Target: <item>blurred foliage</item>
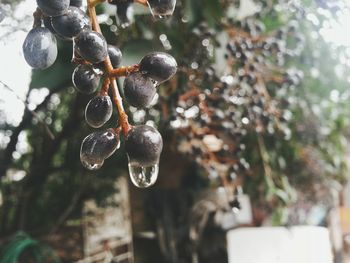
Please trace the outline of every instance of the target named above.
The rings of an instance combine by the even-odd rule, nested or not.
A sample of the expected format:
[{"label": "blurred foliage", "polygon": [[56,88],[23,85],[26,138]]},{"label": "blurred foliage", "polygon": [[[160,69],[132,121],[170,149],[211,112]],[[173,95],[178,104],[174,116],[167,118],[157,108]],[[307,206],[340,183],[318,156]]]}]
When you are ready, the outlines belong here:
[{"label": "blurred foliage", "polygon": [[27,235],[23,233],[19,232],[15,236],[11,242],[6,246],[4,247],[2,253],[1,251],[0,258],[1,262],[5,263],[24,262],[33,262],[35,259],[35,262],[49,263],[59,263],[60,261],[51,249],[46,246],[41,244],[37,241],[32,239]]},{"label": "blurred foliage", "polygon": [[[135,23],[127,29],[115,29],[114,7],[104,4],[99,11],[108,13],[110,17],[102,28],[109,43],[119,46],[123,52],[123,65],[136,63],[149,51],[165,51],[170,53],[178,60],[179,70],[175,79],[162,85],[159,91],[160,96],[154,108],[144,111],[130,110],[130,118],[135,123],[150,121],[156,123],[161,129],[166,145],[162,159],[174,152],[179,152],[187,156],[197,166],[183,177],[178,187],[193,199],[199,191],[210,186],[217,187],[223,184],[231,190],[241,184],[251,197],[253,205],[268,214],[276,212],[272,219],[279,224],[292,221],[282,215],[285,208],[302,201],[331,207],[330,191],[347,180],[345,159],[349,122],[349,67],[345,65],[349,60],[349,47],[335,46],[326,41],[319,33],[327,20],[336,18],[345,3],[337,0],[331,3],[321,0],[297,2],[289,1],[255,1],[256,11],[244,17],[236,19],[242,12],[239,1],[183,0],[178,2],[174,16],[166,20],[156,20],[140,6],[136,10]],[[46,127],[26,109],[19,127],[9,127],[3,130],[10,133],[10,141],[0,152],[0,175],[2,179],[0,187],[3,203],[0,209],[0,236],[7,236],[21,228],[40,238],[57,229],[69,219],[80,219],[82,202],[90,197],[96,199],[100,205],[107,205],[104,200],[114,192],[113,183],[117,176],[124,175],[127,167],[125,155],[121,150],[108,160],[100,171],[92,173],[83,169],[79,160],[80,143],[90,130],[84,122],[84,108],[90,97],[78,94],[72,89],[71,78],[73,67],[70,63],[72,48],[70,43],[59,41],[59,56],[52,68],[42,71],[34,71],[28,94],[44,89],[48,90],[46,98],[33,110],[45,121]],[[266,116],[269,121],[263,124],[263,133],[257,130],[261,117],[250,119],[250,125],[238,124],[233,117],[235,133],[228,135],[227,131],[221,132],[222,126],[201,120],[202,114],[187,118],[193,127],[209,127],[203,134],[212,135],[232,146],[234,150],[223,153],[226,161],[213,161],[221,152],[193,148],[193,139],[202,143],[204,135],[198,136],[186,127],[174,126],[174,121],[184,119],[179,112],[184,112],[196,104],[198,98],[186,97],[192,90],[204,95],[207,106],[215,109],[214,116],[221,110],[226,114],[230,112],[227,102],[223,103],[223,95],[247,84],[247,78],[239,78],[238,71],[246,65],[240,56],[232,62],[226,46],[235,41],[242,41],[241,35],[246,39],[267,38],[274,41],[283,47],[296,44],[295,38],[303,44],[299,54],[290,56],[285,52],[281,63],[279,52],[272,51],[263,58],[269,70],[274,69],[272,75],[289,83],[287,88],[279,80],[264,82],[275,106],[290,117],[277,123],[273,114]],[[18,158],[13,158],[20,135],[25,135],[28,147]],[[174,218],[182,218],[173,224],[187,223],[191,201],[185,210],[177,209]],[[241,107],[234,107],[234,113],[242,119],[254,108],[249,103]],[[27,175],[20,181],[11,181],[9,174],[22,170]],[[171,177],[172,164],[161,169],[160,177]],[[154,207],[148,205],[150,217],[160,221],[154,201]],[[182,242],[181,249],[183,258],[189,258],[189,246]],[[287,34],[287,38],[275,39],[280,31],[294,30],[295,34]],[[239,81],[233,86],[227,83],[227,77]],[[176,242],[188,241],[188,236],[183,234]],[[258,32],[251,31],[258,26],[262,29]],[[47,132],[47,127],[52,131],[54,138]],[[109,126],[116,122],[115,117],[110,121]],[[304,223],[294,218],[294,223]],[[70,211],[72,202],[75,208]],[[218,122],[223,123],[219,115]],[[177,201],[167,200],[172,204]]]}]

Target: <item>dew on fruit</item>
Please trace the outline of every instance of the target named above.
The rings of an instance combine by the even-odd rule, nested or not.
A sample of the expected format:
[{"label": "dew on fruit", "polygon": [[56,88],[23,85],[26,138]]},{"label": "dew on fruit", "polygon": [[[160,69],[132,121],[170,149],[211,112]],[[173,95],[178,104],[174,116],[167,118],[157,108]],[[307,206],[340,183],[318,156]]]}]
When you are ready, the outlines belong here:
[{"label": "dew on fruit", "polygon": [[84,157],[81,157],[81,162],[84,167],[90,170],[96,170],[102,167],[103,166],[104,160],[101,160],[103,161],[97,163],[89,162],[89,160],[85,160]]},{"label": "dew on fruit", "polygon": [[128,166],[130,178],[132,182],[136,187],[141,188],[147,188],[155,184],[156,181],[158,176],[159,170],[159,165],[158,163],[152,166],[146,167],[141,166],[135,163],[129,161]]},{"label": "dew on fruit", "polygon": [[153,17],[161,19],[169,17],[173,14],[175,7],[176,1],[172,0],[164,1],[163,2],[156,0],[148,0],[147,3]]},{"label": "dew on fruit", "polygon": [[152,12],[152,8],[151,10],[151,13],[154,18],[157,19],[162,20],[170,17],[172,15],[157,15]]}]

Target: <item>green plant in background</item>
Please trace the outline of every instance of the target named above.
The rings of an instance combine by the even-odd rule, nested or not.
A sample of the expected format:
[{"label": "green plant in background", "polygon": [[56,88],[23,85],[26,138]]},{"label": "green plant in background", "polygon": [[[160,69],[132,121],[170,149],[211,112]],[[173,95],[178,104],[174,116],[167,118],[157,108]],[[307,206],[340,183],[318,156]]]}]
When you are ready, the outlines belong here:
[{"label": "green plant in background", "polygon": [[[192,198],[202,189],[224,185],[231,199],[237,198],[235,188],[241,184],[252,199],[254,208],[272,217],[275,223],[305,223],[297,216],[285,215],[285,207],[293,209],[303,202],[311,205],[320,204],[326,207],[332,206],[331,190],[346,181],[345,149],[347,144],[347,131],[349,124],[349,87],[348,47],[331,45],[322,33],[328,22],[347,10],[345,1],[305,1],[301,3],[290,1],[241,1],[183,0],[178,2],[173,18],[156,22],[141,8],[134,9],[136,18],[131,27],[121,30],[114,26],[115,12],[109,5],[102,6],[110,16],[101,26],[107,41],[120,47],[124,55],[123,64],[137,63],[146,53],[161,49],[176,57],[179,66],[176,78],[160,87],[158,100],[152,109],[139,110],[130,106],[133,124],[151,122],[158,126],[165,140],[164,157],[179,152],[195,163],[195,167],[182,164],[192,168],[180,179],[175,193],[163,193],[161,183],[146,194],[148,218],[154,229],[164,229],[166,242],[159,237],[160,242],[175,244],[163,247],[163,255],[170,262],[181,262],[189,259],[188,218]],[[25,111],[21,124],[17,127],[3,127],[12,133],[10,142],[1,152],[1,176],[10,169],[24,170],[27,176],[17,183],[3,178],[1,186],[4,202],[1,208],[0,232],[9,234],[21,228],[42,236],[59,227],[69,218],[80,218],[83,199],[94,198],[103,206],[105,198],[112,193],[114,179],[127,170],[125,157],[121,155],[114,156],[106,163],[103,171],[91,173],[81,168],[78,157],[80,142],[88,128],[83,124],[83,108],[90,97],[77,94],[73,90],[70,78],[73,69],[68,65],[72,47],[59,40],[60,56],[52,68],[42,71],[33,71],[30,93],[46,87],[50,92],[35,111],[43,118],[55,136],[53,141],[45,130],[45,126],[38,124],[29,110]],[[28,151],[15,160],[11,158],[22,130],[27,134]],[[175,177],[170,164],[160,169],[160,177]],[[72,202],[76,204],[66,217],[62,217]],[[30,200],[26,199],[26,192],[34,192]]]},{"label": "green plant in background", "polygon": [[19,232],[14,237],[2,250],[0,256],[0,261],[4,263],[28,262],[31,260],[36,260],[32,262],[38,262],[46,263],[50,262],[54,263],[58,263],[60,262],[58,258],[52,249],[46,246],[41,244],[37,241],[29,237],[27,234]]}]

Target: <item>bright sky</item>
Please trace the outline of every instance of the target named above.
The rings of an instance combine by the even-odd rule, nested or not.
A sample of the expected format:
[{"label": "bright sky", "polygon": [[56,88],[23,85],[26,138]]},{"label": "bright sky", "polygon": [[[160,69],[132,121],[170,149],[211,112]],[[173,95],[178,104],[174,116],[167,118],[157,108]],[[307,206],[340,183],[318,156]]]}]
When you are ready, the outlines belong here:
[{"label": "bright sky", "polygon": [[[36,1],[30,0],[24,0],[19,6],[14,14],[6,17],[1,24],[0,29],[0,81],[5,83],[16,92],[19,97],[24,98],[30,80],[31,68],[25,63],[22,52],[22,44],[27,33],[24,31],[18,31],[13,33],[4,26],[9,24],[14,25],[13,18],[21,22],[18,26],[29,32],[31,25],[31,20],[29,23],[25,23],[24,18],[32,13],[36,7]],[[21,118],[24,108],[23,104],[13,93],[6,90],[0,84],[0,107],[5,110],[8,121],[17,125]]]},{"label": "bright sky", "polygon": [[324,29],[323,27],[320,32],[323,37],[328,41],[335,44],[339,45],[343,45],[347,47],[350,47],[350,36],[349,32],[350,18],[350,11],[349,9],[345,9],[345,10],[337,12],[337,20],[339,21],[331,20],[327,21],[324,25]]}]

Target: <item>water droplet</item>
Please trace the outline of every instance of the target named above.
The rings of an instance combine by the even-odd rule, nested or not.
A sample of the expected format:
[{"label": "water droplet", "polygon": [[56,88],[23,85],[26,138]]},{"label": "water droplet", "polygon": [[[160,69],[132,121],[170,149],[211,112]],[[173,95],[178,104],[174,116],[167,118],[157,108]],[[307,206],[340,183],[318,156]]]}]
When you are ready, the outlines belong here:
[{"label": "water droplet", "polygon": [[157,0],[158,1],[150,1],[152,2],[156,2],[152,4],[148,0],[147,3],[150,9],[152,16],[157,18],[162,19],[168,17],[169,17],[173,14],[175,7],[175,5],[176,1],[171,1],[168,5],[160,4],[161,1]]},{"label": "water droplet", "polygon": [[87,160],[81,159],[81,162],[84,167],[90,170],[96,170],[102,167],[104,162],[104,160],[100,161],[102,162],[96,163],[92,163]]},{"label": "water droplet", "polygon": [[141,188],[146,188],[151,186],[156,182],[158,175],[159,170],[159,166],[158,164],[151,166],[147,167],[143,167],[137,164],[131,162],[130,161],[128,165],[129,169],[129,174],[132,182],[136,187]]}]

